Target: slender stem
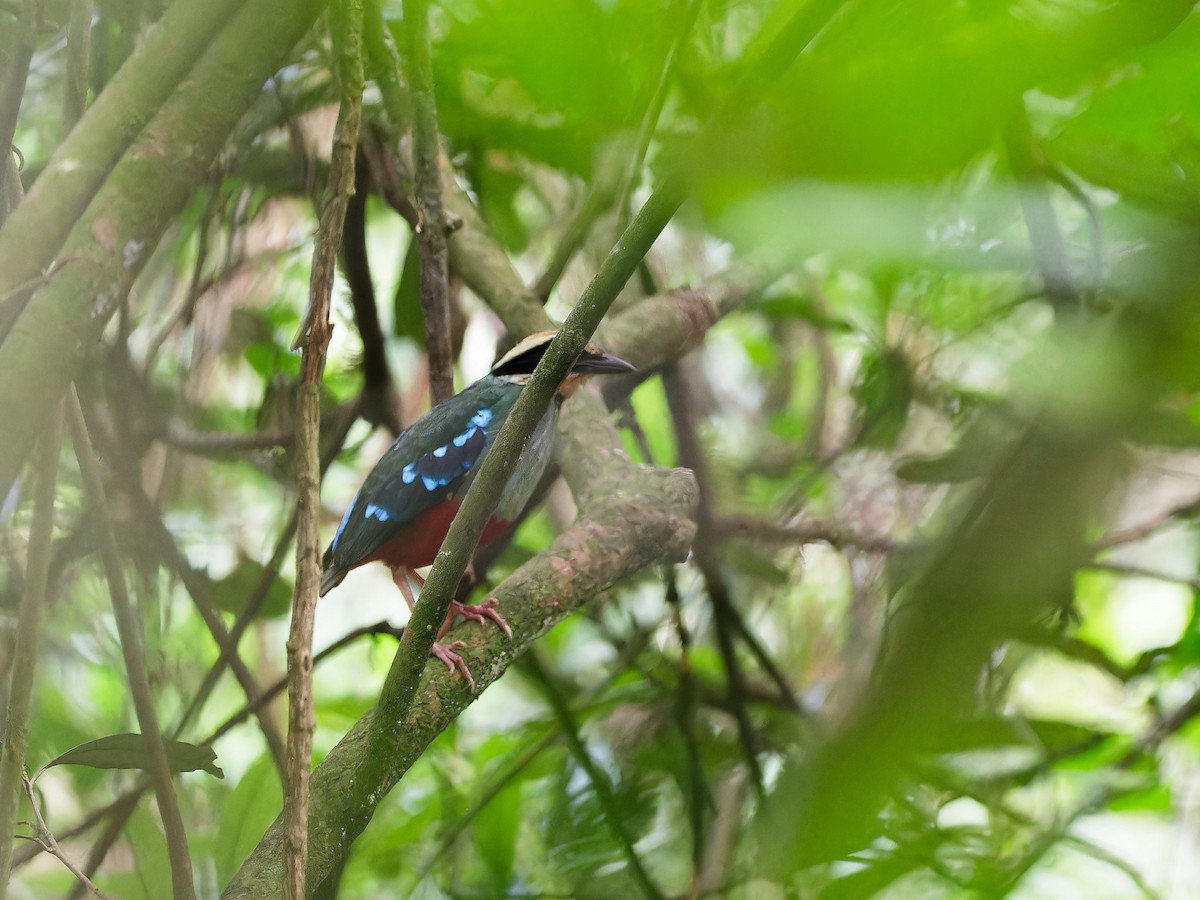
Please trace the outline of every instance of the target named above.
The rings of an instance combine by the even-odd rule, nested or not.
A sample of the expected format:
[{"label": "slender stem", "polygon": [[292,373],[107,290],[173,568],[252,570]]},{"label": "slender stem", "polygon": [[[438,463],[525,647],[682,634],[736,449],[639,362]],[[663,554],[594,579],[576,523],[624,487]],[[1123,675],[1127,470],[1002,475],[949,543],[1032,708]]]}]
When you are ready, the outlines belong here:
[{"label": "slender stem", "polygon": [[466,810],[438,833],[436,845],[426,855],[425,861],[415,880],[418,884],[428,877],[437,863],[446,859],[450,850],[458,838],[495,798],[519,776],[545,750],[555,743],[560,736],[559,730],[551,728],[545,731],[542,735],[505,763],[503,769],[495,775]]},{"label": "slender stem", "polygon": [[702,0],[679,0],[675,8],[686,7],[682,12],[682,20],[664,56],[657,80],[650,94],[640,121],[633,152],[628,161],[619,196],[615,209],[619,225],[623,228],[627,221],[630,197],[640,180],[639,176],[661,115],[679,51],[691,34],[702,5]]},{"label": "slender stem", "polygon": [[[220,651],[222,659],[229,657],[231,671],[251,704],[262,692],[254,675],[236,652],[237,639],[225,626],[210,597],[211,590],[206,574],[194,569],[145,491],[136,472],[122,463],[129,462],[118,452],[111,452],[107,455],[114,460],[126,498],[133,506],[156,544],[163,563],[176,574]],[[259,723],[268,748],[282,773],[285,741],[275,721],[265,714],[260,714]],[[172,733],[176,737],[212,686],[206,680]]]},{"label": "slender stem", "polygon": [[664,567],[663,578],[666,585],[666,599],[671,611],[672,621],[680,644],[679,683],[674,712],[686,752],[687,760],[687,792],[686,797],[692,841],[693,884],[698,881],[704,861],[707,789],[703,762],[696,730],[697,691],[691,657],[692,639],[683,615],[676,574],[672,567]]},{"label": "slender stem", "polygon": [[540,664],[536,650],[525,655],[520,662],[540,687],[556,718],[573,756],[590,781],[600,804],[603,816],[618,844],[634,879],[646,897],[659,898],[664,897],[648,874],[622,822],[612,785],[607,776],[591,757],[581,737],[578,724],[560,690]]},{"label": "slender stem", "polygon": [[24,789],[32,811],[35,834],[32,840],[44,850],[54,856],[75,876],[79,883],[83,885],[95,896],[103,900],[108,900],[107,896],[81,871],[61,849],[57,841],[46,825],[30,781],[22,775],[20,782]]},{"label": "slender stem", "polygon": [[700,502],[697,523],[698,528],[693,553],[713,609],[716,642],[727,674],[730,707],[734,715],[747,764],[756,790],[763,795],[763,776],[757,755],[760,743],[749,717],[744,673],[736,654],[732,632],[738,629],[734,623],[738,617],[730,596],[728,585],[719,565],[712,537],[711,493],[706,461],[697,433],[693,392],[677,365],[666,372],[662,378],[673,423],[680,464],[694,471],[699,490]]},{"label": "slender stem", "polygon": [[432,401],[436,403],[449,398],[454,393],[448,286],[447,219],[443,205],[439,166],[440,144],[429,27],[429,5],[427,0],[403,0],[403,16],[407,40],[406,71],[411,91],[413,110],[415,189],[419,221],[416,235],[420,260],[420,296],[424,319]]},{"label": "slender stem", "polygon": [[100,523],[99,533],[102,559],[108,584],[134,706],[140,729],[146,741],[150,774],[154,782],[159,811],[164,825],[172,873],[173,894],[176,900],[189,900],[195,896],[187,838],[173,784],[144,661],[142,631],[129,597],[112,526],[99,463],[94,452],[77,393],[73,386],[69,389],[67,403],[69,424],[86,494]]},{"label": "slender stem", "polygon": [[[488,227],[467,192],[457,186],[451,166],[444,154],[439,154],[439,164],[442,169],[442,186],[447,214],[458,226],[448,241],[449,263],[468,286],[498,314],[511,332],[522,335],[550,327],[550,321],[541,305],[525,285],[503,248]],[[413,112],[411,100],[399,80],[400,59],[380,11],[378,0],[370,0],[367,21],[367,46],[373,75],[384,101],[387,139],[393,143],[406,131]],[[410,168],[390,145],[371,153],[373,171],[386,201],[415,228],[421,220],[408,198],[414,193]]]},{"label": "slender stem", "polygon": [[0,900],[6,899],[11,870],[15,827],[33,697],[33,685],[40,642],[42,614],[46,605],[55,491],[61,436],[62,417],[60,413],[52,417],[51,426],[45,436],[37,466],[36,492],[30,532],[25,586],[19,609],[13,666],[2,752],[0,756]]},{"label": "slender stem", "polygon": [[341,243],[347,207],[355,185],[356,147],[361,121],[364,80],[362,56],[363,0],[342,0],[332,5],[331,16],[341,94],[340,108],[334,135],[328,183],[313,255],[309,304],[303,336],[296,463],[298,500],[297,571],[287,652],[289,683],[289,724],[285,773],[284,897],[288,900],[304,900],[306,889],[312,737],[315,726],[312,692],[312,644],[318,586],[321,578],[319,522],[321,469],[320,448],[321,383],[331,334],[330,305],[337,256]]}]

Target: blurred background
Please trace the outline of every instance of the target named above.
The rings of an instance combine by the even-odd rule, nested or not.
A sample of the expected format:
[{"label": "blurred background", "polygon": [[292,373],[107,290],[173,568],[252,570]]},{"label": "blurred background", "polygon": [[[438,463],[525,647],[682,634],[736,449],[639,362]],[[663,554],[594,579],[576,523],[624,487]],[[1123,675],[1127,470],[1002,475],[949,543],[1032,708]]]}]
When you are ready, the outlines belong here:
[{"label": "blurred background", "polygon": [[[462,227],[451,237],[450,296],[456,387],[478,379],[538,314],[563,319],[652,189],[674,179],[688,198],[624,288],[597,340],[642,369],[635,382],[605,387],[622,448],[636,464],[693,469],[701,491],[691,557],[642,570],[555,627],[443,732],[382,803],[339,874],[339,897],[1200,897],[1200,579],[1196,519],[1200,511],[1200,20],[1189,0],[444,0],[429,10],[447,207]],[[225,779],[195,771],[176,780],[200,896],[217,896],[281,810],[278,742],[287,724],[283,698],[247,708],[247,678],[266,690],[282,678],[294,568],[294,453],[300,356],[289,349],[307,305],[316,211],[328,173],[338,94],[328,24],[320,17],[262,83],[170,207],[138,215],[156,230],[146,247],[108,238],[104,223],[145,202],[115,160],[80,236],[136,270],[102,315],[39,346],[47,368],[70,368],[108,484],[109,519],[89,508],[70,442],[62,448],[27,756],[30,772],[82,741],[137,729],[98,545],[111,532],[145,633],[145,666],[166,733],[214,748]],[[402,4],[367,4],[367,79],[357,178],[340,253],[322,398],[323,540],[394,435],[430,407],[412,213],[407,84],[386,68],[390,35],[404,53]],[[21,189],[39,203],[38,180],[62,142],[105,124],[86,114],[174,11],[153,0],[0,3],[0,54],[13,147],[0,252],[18,254]],[[67,854],[114,898],[162,897],[170,876],[162,827],[136,772],[58,765],[36,781],[41,812]],[[374,704],[407,614],[386,568],[356,569],[317,609],[315,678],[318,760]],[[25,462],[3,505],[0,659],[10,680],[35,509],[33,467],[49,453],[22,421],[9,434]],[[495,586],[574,521],[572,493],[558,480],[511,538],[476,564],[480,583]],[[61,863],[17,840],[9,897],[82,896]],[[6,343],[55,284],[42,265],[28,278],[0,271],[0,322]],[[239,675],[222,662],[209,618],[238,634]],[[18,376],[0,343],[0,393]],[[202,128],[209,97],[184,95]],[[164,130],[163,153],[189,158]]]}]

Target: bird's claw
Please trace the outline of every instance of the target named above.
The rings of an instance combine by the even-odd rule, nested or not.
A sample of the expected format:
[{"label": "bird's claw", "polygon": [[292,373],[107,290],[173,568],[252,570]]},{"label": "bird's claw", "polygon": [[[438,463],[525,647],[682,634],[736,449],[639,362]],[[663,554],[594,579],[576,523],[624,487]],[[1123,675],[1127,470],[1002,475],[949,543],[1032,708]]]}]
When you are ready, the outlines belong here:
[{"label": "bird's claw", "polygon": [[444,662],[452,673],[456,671],[460,672],[465,678],[473,691],[476,686],[474,680],[464,660],[456,651],[466,646],[464,641],[455,641],[451,643],[434,643],[431,648],[430,655]]},{"label": "bird's claw", "polygon": [[462,604],[457,601],[452,601],[449,609],[452,617],[456,615],[482,624],[486,621],[496,623],[511,641],[513,635],[511,629],[505,619],[495,608],[499,601],[495,596],[489,596],[481,604],[471,605]]}]

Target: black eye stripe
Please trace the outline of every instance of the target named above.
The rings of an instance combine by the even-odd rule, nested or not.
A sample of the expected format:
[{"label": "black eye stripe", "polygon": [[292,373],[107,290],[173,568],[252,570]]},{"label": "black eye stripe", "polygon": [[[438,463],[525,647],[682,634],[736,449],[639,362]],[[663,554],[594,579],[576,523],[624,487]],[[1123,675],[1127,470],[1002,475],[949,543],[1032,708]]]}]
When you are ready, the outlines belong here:
[{"label": "black eye stripe", "polygon": [[542,344],[530,348],[493,369],[491,374],[499,376],[507,376],[531,373],[543,356],[548,345]]}]

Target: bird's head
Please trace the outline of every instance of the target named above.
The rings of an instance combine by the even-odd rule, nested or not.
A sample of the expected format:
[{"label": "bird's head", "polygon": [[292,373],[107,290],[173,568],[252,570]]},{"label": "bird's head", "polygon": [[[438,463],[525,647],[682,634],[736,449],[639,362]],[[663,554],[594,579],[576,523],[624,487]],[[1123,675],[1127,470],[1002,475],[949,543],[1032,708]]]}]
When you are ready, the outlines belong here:
[{"label": "bird's head", "polygon": [[[544,331],[535,333],[523,339],[497,361],[490,371],[491,375],[520,385],[528,384],[534,370],[542,359],[557,331]],[[635,371],[635,367],[623,360],[604,351],[595,344],[589,342],[559,388],[559,392],[565,395],[572,393],[584,376],[594,374],[623,374]]]}]

